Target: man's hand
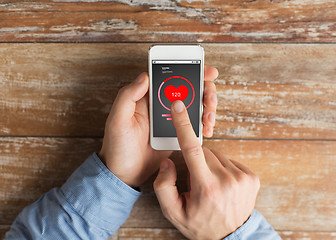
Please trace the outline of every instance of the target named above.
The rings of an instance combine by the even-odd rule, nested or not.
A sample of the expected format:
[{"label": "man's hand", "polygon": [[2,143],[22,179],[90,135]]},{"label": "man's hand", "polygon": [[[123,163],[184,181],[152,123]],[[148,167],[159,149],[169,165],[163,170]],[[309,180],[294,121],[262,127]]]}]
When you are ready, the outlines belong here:
[{"label": "man's hand", "polygon": [[228,159],[215,150],[210,150],[206,148],[202,148],[194,132],[184,105],[182,101],[174,101],[171,109],[174,126],[175,126],[180,147],[190,174],[190,190],[180,195],[175,185],[177,177],[175,166],[173,162],[169,159],[165,159],[161,162],[160,171],[154,183],[154,189],[160,204],[164,216],[183,234],[190,239],[221,239],[233,232],[243,224],[248,218],[253,210],[260,185],[258,177],[245,166],[235,161]]},{"label": "man's hand", "polygon": [[[173,152],[169,151],[159,151],[152,149],[150,145],[149,132],[150,127],[149,122],[148,95],[149,81],[147,73],[142,73],[137,77],[136,81],[127,86],[123,87],[118,93],[106,122],[103,144],[99,156],[109,169],[118,177],[127,184],[133,187],[138,187],[150,177],[158,168],[162,159],[167,157]],[[211,137],[213,133],[213,128],[215,124],[215,116],[217,104],[216,87],[212,81],[218,76],[218,72],[216,68],[205,66],[204,85],[204,91],[203,134],[206,137]]]}]

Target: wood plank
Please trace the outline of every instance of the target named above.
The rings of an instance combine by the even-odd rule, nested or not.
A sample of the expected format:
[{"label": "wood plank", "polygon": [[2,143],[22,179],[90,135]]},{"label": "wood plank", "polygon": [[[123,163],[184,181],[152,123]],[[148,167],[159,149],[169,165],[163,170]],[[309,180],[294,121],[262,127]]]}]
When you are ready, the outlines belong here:
[{"label": "wood plank", "polygon": [[[122,228],[118,231],[120,232],[119,236],[119,240],[142,239],[152,240],[159,239],[167,240],[170,239],[179,240],[186,239],[178,230],[174,229],[152,229],[148,228],[144,229],[140,228]],[[302,232],[282,231],[278,231],[283,240],[335,240],[336,232]]]},{"label": "wood plank", "polygon": [[[119,88],[132,81],[141,72],[147,70],[147,53],[149,44],[0,44],[0,69],[0,135],[47,136],[102,136],[105,120]],[[204,44],[207,64],[217,66],[221,74],[216,82],[219,102],[216,127],[213,135],[217,138],[266,138],[305,139],[336,139],[336,71],[333,59],[336,53],[336,45],[303,44]]]},{"label": "wood plank", "polygon": [[0,170],[1,174],[0,197],[0,224],[11,224],[19,212],[27,205],[37,200],[41,195],[54,187],[61,186],[74,170],[90,155],[95,151],[99,151],[101,143],[100,139],[52,138],[0,138]]},{"label": "wood plank", "polygon": [[335,240],[336,236],[336,232],[300,232],[284,231],[280,231],[279,233],[283,240]]},{"label": "wood plank", "polygon": [[[146,240],[163,239],[161,240],[170,239],[178,240],[186,239],[177,229],[157,228],[156,229],[150,228],[120,228],[118,232],[112,237],[108,240],[115,240],[120,239],[118,240],[148,239]],[[282,231],[278,231],[283,240],[335,240],[336,232],[304,232]],[[3,238],[6,232],[9,230],[10,226],[4,225],[0,225],[0,237]]]},{"label": "wood plank", "polygon": [[206,54],[211,64],[218,67],[221,74],[216,83],[218,91],[219,104],[215,137],[269,138],[320,139],[335,139],[336,133],[336,81],[335,77],[336,71],[333,57],[329,56],[327,52],[336,54],[336,45],[286,45],[282,44],[272,45],[239,44],[218,46],[210,44],[206,48]]},{"label": "wood plank", "polygon": [[176,229],[163,229],[155,228],[157,229],[149,228],[120,228],[119,233],[119,240],[143,239],[150,240],[166,240],[170,239],[179,240],[183,240],[187,239]]},{"label": "wood plank", "polygon": [[[220,140],[206,140],[204,145],[223,152],[231,158],[239,161],[247,165],[260,176],[262,186],[258,197],[257,208],[276,229],[292,231],[334,231],[335,224],[336,186],[334,179],[336,172],[336,141],[310,141]],[[0,139],[0,169],[2,173],[0,177],[0,224],[5,225],[11,224],[17,214],[28,204],[34,201],[43,193],[55,186],[60,186],[74,169],[92,152],[98,150],[100,145],[100,139],[52,138],[17,138],[8,137]],[[136,203],[130,217],[122,227],[141,228],[172,228],[171,224],[163,217],[152,188],[152,182],[148,181],[142,188],[143,194]],[[186,169],[180,154],[176,151],[172,157],[177,165],[180,189],[185,189]]]},{"label": "wood plank", "polygon": [[[6,232],[9,231],[10,227],[10,225],[0,225],[0,239],[4,239]],[[118,240],[118,230],[112,237],[107,240]]]},{"label": "wood plank", "polygon": [[279,1],[243,1],[229,0],[224,2],[219,0],[203,1],[173,1],[169,0],[155,1],[106,0],[102,2],[98,0],[42,0],[31,2],[17,0],[0,4],[1,17],[0,28],[0,41],[47,42],[130,42],[200,42],[204,41],[213,42],[335,42],[336,3],[332,0],[315,1],[311,0]]}]

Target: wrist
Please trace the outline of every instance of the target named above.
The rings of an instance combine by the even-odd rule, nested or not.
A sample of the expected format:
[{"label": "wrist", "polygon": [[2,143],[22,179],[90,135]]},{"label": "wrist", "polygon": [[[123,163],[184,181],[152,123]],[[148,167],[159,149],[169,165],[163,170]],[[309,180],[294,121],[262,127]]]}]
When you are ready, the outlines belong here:
[{"label": "wrist", "polygon": [[224,236],[223,240],[233,240],[237,239],[238,235],[239,236],[245,232],[249,232],[247,231],[252,227],[256,225],[255,220],[256,222],[257,215],[257,211],[255,210],[253,210],[251,214],[243,224],[234,231],[229,234],[225,237]]},{"label": "wrist", "polygon": [[104,155],[102,148],[98,154],[97,152],[97,155],[101,161],[103,164],[104,162],[104,164],[107,168],[106,163],[105,153]]},{"label": "wrist", "polygon": [[137,182],[129,178],[129,175],[128,177],[124,176],[114,169],[109,163],[108,159],[102,149],[97,155],[101,161],[109,171],[113,173],[117,178],[132,188],[138,191],[140,191],[139,189],[139,185],[135,183]]}]

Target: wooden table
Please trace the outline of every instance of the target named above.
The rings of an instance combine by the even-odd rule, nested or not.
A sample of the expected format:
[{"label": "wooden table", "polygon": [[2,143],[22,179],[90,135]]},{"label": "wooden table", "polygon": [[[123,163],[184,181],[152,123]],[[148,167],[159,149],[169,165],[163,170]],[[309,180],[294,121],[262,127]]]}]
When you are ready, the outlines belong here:
[{"label": "wooden table", "polygon": [[[254,1],[227,0],[223,1],[181,1],[165,0],[161,1],[123,0],[101,2],[93,0],[48,0],[30,1],[15,0],[0,4],[0,233],[1,237],[21,210],[51,188],[62,185],[65,180],[92,152],[100,149],[105,120],[119,88],[130,82],[142,71],[147,71],[147,49],[153,42],[200,42],[205,49],[207,64],[216,66],[221,74],[216,81],[219,102],[214,138],[204,140],[204,145],[214,148],[247,165],[261,177],[261,188],[256,207],[285,239],[336,239],[336,15],[336,2],[332,0]],[[149,180],[143,187],[143,194],[135,205],[130,217],[113,238],[118,239],[184,239],[162,215]],[[176,152],[173,157],[177,164],[181,181],[185,180],[185,168],[180,155]]]}]

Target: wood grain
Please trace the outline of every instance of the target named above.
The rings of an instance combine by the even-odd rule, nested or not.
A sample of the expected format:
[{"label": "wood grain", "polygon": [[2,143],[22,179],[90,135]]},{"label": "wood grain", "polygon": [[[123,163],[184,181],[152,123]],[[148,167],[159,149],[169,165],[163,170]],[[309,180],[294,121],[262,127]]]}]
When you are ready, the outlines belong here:
[{"label": "wood grain", "polygon": [[300,232],[284,231],[280,231],[279,233],[283,240],[335,240],[336,238],[336,232]]},{"label": "wood grain", "polygon": [[0,224],[10,224],[21,210],[27,205],[35,201],[44,193],[54,187],[61,186],[74,170],[90,155],[95,151],[99,151],[101,143],[100,139],[53,138],[0,138],[0,170],[1,174],[0,179]]},{"label": "wood grain", "polygon": [[[10,227],[10,225],[0,225],[0,239],[4,239],[6,232],[9,231]],[[108,239],[109,240],[118,240],[118,232],[119,231],[115,232],[113,236]]]},{"label": "wood grain", "polygon": [[[170,239],[179,240],[186,239],[178,230],[174,229],[153,229],[125,228],[121,228],[119,232],[120,232],[119,236],[119,240],[141,239],[154,240],[159,239],[166,240]],[[336,232],[302,232],[282,231],[278,231],[283,240],[335,240]]]},{"label": "wood grain", "polygon": [[[231,158],[244,163],[260,176],[262,185],[257,202],[257,208],[277,230],[304,231],[333,231],[335,227],[335,217],[336,194],[334,190],[336,187],[334,179],[336,172],[336,142],[330,141],[298,141],[218,140],[206,140],[205,145],[223,152]],[[8,226],[23,207],[39,198],[41,194],[56,186],[60,186],[74,169],[89,155],[100,147],[100,139],[77,138],[18,138],[7,137],[0,139],[0,183],[0,224]],[[172,226],[162,215],[154,193],[152,189],[152,182],[148,181],[142,188],[143,194],[136,203],[130,217],[123,226],[130,228],[171,228]],[[185,189],[186,169],[180,154],[176,152],[172,157],[177,165],[180,189]]]},{"label": "wood grain", "polygon": [[129,0],[108,0],[104,1],[94,0],[42,0],[31,2],[17,0],[0,4],[1,17],[0,28],[0,38],[2,42],[11,42],[15,41],[26,42],[153,42],[228,42],[335,42],[336,3],[332,0],[308,1],[304,0],[286,1],[243,1],[229,0],[224,2],[219,0],[199,1],[183,1],[163,0],[159,1]]},{"label": "wood grain", "polygon": [[[129,240],[140,239],[153,240],[157,239],[168,240],[182,240],[187,239],[176,229],[158,228],[152,229],[154,228],[145,228],[147,229],[139,228],[120,228],[118,232],[114,234],[115,235],[108,240]],[[281,236],[283,240],[335,240],[336,232],[304,232],[282,231],[278,231],[279,235]],[[9,230],[10,226],[2,225],[0,227],[0,238],[3,238],[6,232]]]},{"label": "wood grain", "polygon": [[217,118],[217,127],[215,131],[215,137],[222,137],[263,138],[335,139],[336,133],[336,93],[335,64],[332,56],[327,56],[326,52],[336,54],[336,45],[286,45],[282,44],[272,45],[267,44],[257,45],[253,44],[249,45],[240,44],[216,46],[211,44],[206,46],[206,54],[211,64],[218,67],[221,74],[216,83],[218,92],[219,104]]},{"label": "wood grain", "polygon": [[121,228],[119,231],[119,240],[141,239],[154,240],[166,240],[170,239],[179,240],[184,240],[186,239],[178,230],[174,229],[161,229],[157,228],[155,229],[145,228],[147,229],[139,228]]},{"label": "wood grain", "polygon": [[[0,44],[0,122],[0,135],[33,136],[102,136],[105,120],[119,88],[129,83],[141,72],[147,70],[147,53],[149,44]],[[336,53],[336,45],[303,44],[204,44],[206,55],[206,63],[215,66],[219,69],[220,75],[216,82],[219,103],[214,137],[219,138],[324,139],[336,139],[336,71],[334,57]]]},{"label": "wood grain", "polygon": [[[250,1],[225,0],[189,1],[162,0],[158,1],[128,0],[43,0],[33,1],[14,0],[0,3],[0,209],[0,240],[19,212],[50,189],[61,185],[76,168],[94,151],[99,151],[106,118],[119,89],[132,81],[141,72],[147,70],[147,52],[151,42],[215,42],[202,45],[206,53],[206,63],[218,67],[220,75],[216,82],[219,103],[214,134],[214,139],[206,139],[203,145],[216,149],[248,166],[260,176],[262,185],[256,207],[276,229],[284,240],[336,240],[336,181],[336,70],[335,66],[336,44],[336,2],[332,0]],[[142,187],[143,194],[136,203],[129,219],[110,240],[143,239],[185,239],[162,215],[152,187],[155,175]],[[179,191],[185,191],[187,170],[180,153],[176,152],[171,156],[177,166]]]}]

